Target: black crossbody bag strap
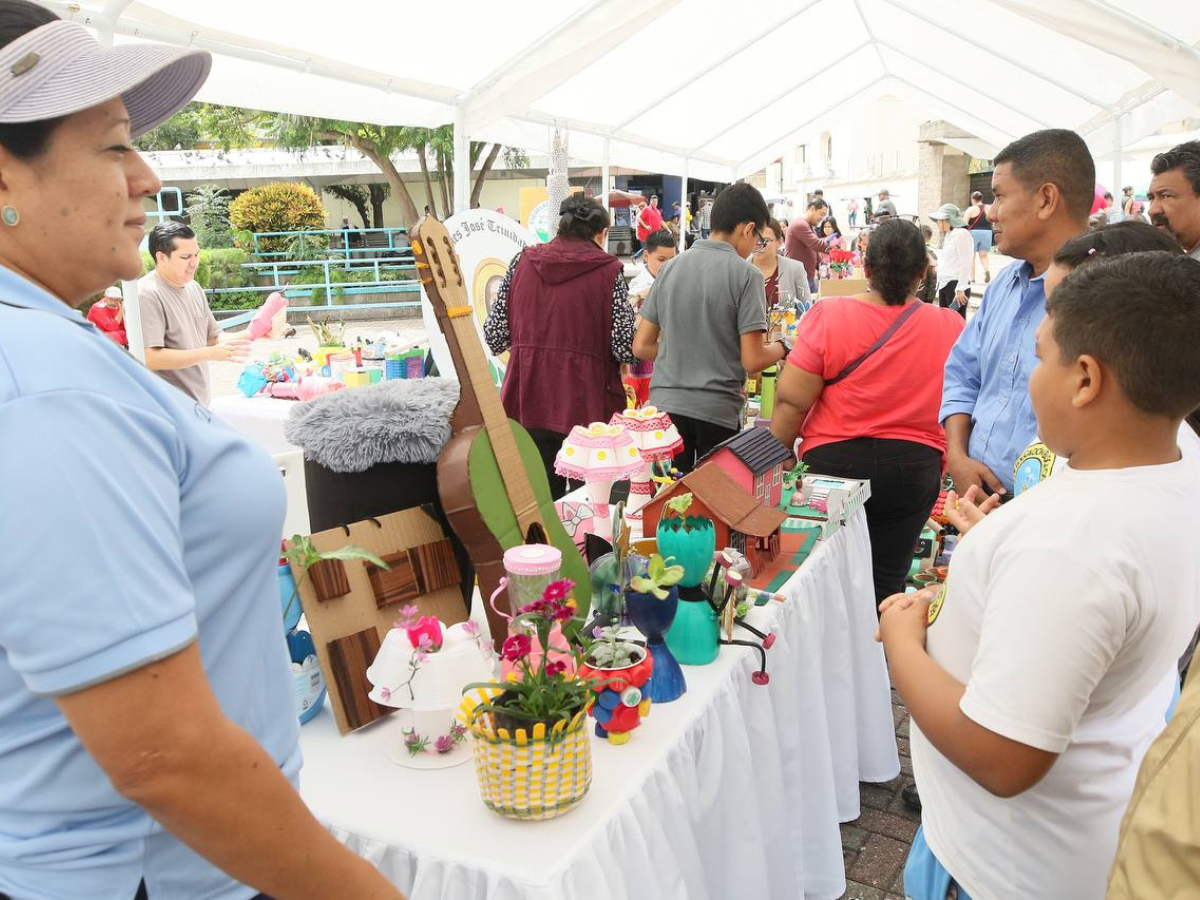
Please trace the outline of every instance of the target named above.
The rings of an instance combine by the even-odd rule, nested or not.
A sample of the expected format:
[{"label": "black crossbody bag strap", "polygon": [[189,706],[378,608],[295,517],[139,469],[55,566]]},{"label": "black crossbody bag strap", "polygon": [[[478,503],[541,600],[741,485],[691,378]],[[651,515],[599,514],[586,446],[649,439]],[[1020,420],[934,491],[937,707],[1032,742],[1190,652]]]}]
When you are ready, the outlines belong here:
[{"label": "black crossbody bag strap", "polygon": [[825,381],[826,387],[836,384],[846,378],[859,368],[867,359],[881,348],[911,316],[915,314],[918,308],[925,305],[919,301],[915,301],[902,313],[895,320],[879,337],[879,338],[856,359],[847,365],[833,378]]}]

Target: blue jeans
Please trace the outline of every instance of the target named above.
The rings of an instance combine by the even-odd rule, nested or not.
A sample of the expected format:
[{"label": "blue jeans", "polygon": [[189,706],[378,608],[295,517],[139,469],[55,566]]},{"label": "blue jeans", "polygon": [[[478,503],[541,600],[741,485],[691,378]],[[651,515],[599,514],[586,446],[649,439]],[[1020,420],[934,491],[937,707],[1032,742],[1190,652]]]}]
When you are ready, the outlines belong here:
[{"label": "blue jeans", "polygon": [[970,898],[933,854],[927,845],[921,826],[915,836],[904,868],[904,887],[907,900],[948,900],[955,897],[959,900],[970,900]]}]

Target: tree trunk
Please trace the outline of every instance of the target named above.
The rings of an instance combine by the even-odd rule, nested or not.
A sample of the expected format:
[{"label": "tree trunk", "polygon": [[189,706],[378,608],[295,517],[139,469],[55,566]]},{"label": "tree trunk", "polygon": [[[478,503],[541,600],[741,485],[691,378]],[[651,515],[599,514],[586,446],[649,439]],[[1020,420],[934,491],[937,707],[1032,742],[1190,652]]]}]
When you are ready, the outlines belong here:
[{"label": "tree trunk", "polygon": [[475,182],[471,194],[471,208],[478,207],[484,182],[487,176],[495,162],[501,150],[501,144],[497,143],[493,143],[488,153],[483,162],[482,166],[476,175]]},{"label": "tree trunk", "polygon": [[423,143],[415,147],[418,153],[419,163],[425,187],[428,205],[433,216],[438,218],[438,208],[436,203],[427,159],[428,145]]},{"label": "tree trunk", "polygon": [[373,214],[373,228],[384,228],[384,206],[386,198],[386,193],[382,186],[376,184],[368,185],[370,195]]},{"label": "tree trunk", "polygon": [[450,217],[454,211],[450,198],[451,194],[448,188],[449,180],[451,176],[449,173],[449,161],[445,153],[439,150],[438,153],[438,160],[440,175],[440,184],[443,207],[446,212],[446,218]]},{"label": "tree trunk", "polygon": [[400,205],[405,227],[411,227],[419,218],[418,212],[410,194],[400,174],[388,156],[380,152],[375,143],[352,134],[345,135],[330,133],[336,139],[346,139],[353,146],[374,162],[385,177]]},{"label": "tree trunk", "polygon": [[339,198],[352,204],[355,208],[363,224],[364,229],[372,227],[369,211],[361,196],[356,194],[351,191],[346,191],[342,189],[343,185],[331,185],[326,189]]}]

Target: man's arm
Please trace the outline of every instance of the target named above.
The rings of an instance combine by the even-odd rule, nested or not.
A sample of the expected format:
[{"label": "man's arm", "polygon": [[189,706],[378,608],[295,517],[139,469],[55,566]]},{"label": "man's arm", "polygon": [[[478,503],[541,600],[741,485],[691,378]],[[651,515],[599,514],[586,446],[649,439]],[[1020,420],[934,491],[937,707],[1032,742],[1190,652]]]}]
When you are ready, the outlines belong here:
[{"label": "man's arm", "polygon": [[945,429],[947,438],[947,467],[960,494],[964,494],[973,483],[979,485],[989,493],[1005,493],[1004,483],[986,466],[969,455],[969,443],[973,425],[973,415],[982,385],[982,328],[986,321],[987,302],[965,327],[951,350],[945,366],[942,403],[939,415]]},{"label": "man's arm", "polygon": [[634,356],[639,360],[646,362],[651,362],[655,360],[658,354],[659,345],[660,329],[658,325],[642,316],[639,319],[632,347]]},{"label": "man's arm", "polygon": [[159,347],[145,347],[145,365],[152,370],[170,370],[187,368],[208,361],[244,362],[248,357],[248,342],[234,338],[230,340],[216,343],[209,346],[188,350]]},{"label": "man's arm", "polygon": [[782,342],[778,341],[767,344],[762,343],[766,331],[756,331],[740,334],[740,356],[742,365],[748,375],[752,375],[783,361],[787,356],[788,350]]},{"label": "man's arm", "polygon": [[368,863],[340,844],[313,816],[274,762],[250,735],[229,721],[221,711],[202,667],[196,642],[180,652],[93,687],[57,698],[58,706],[85,748],[121,795],[139,805],[176,837],[233,877],[274,897],[303,898],[351,897],[402,900],[402,895]]}]

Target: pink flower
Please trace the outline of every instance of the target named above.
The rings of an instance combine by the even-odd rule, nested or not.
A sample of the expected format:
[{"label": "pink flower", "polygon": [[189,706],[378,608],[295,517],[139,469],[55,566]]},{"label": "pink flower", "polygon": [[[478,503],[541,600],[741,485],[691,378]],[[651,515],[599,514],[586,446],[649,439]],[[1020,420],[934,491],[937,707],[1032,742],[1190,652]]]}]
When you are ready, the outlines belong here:
[{"label": "pink flower", "polygon": [[455,742],[453,735],[448,734],[440,736],[435,740],[435,750],[440,754],[444,754],[452,750]]},{"label": "pink flower", "polygon": [[389,701],[391,696],[391,689],[384,687],[380,688],[380,693],[381,699],[385,702]]},{"label": "pink flower", "polygon": [[548,584],[543,593],[542,599],[549,601],[563,601],[574,587],[574,582],[569,579],[559,579]]},{"label": "pink flower", "polygon": [[558,605],[552,610],[550,617],[555,621],[559,622],[568,620],[572,618],[574,611],[571,607],[564,605]]},{"label": "pink flower", "polygon": [[510,662],[514,662],[524,658],[529,654],[532,646],[530,636],[521,634],[509,636],[504,642],[501,653],[503,659]]},{"label": "pink flower", "polygon": [[411,748],[419,744],[421,740],[420,736],[414,731],[410,730],[405,732],[404,733],[404,742],[407,747]]},{"label": "pink flower", "polygon": [[595,626],[592,631],[593,638],[599,639],[604,637],[603,629],[599,626]]},{"label": "pink flower", "polygon": [[549,661],[546,666],[546,672],[548,676],[556,676],[562,673],[566,670],[567,666],[564,661]]},{"label": "pink flower", "polygon": [[429,640],[429,646],[425,649],[436,651],[441,648],[443,641],[443,636],[441,624],[436,617],[426,616],[418,619],[415,624],[406,628],[407,635],[414,647],[422,648],[422,637],[427,636]]},{"label": "pink flower", "polygon": [[451,727],[451,734],[456,740],[464,737],[466,733],[466,727],[460,723],[455,722]]},{"label": "pink flower", "polygon": [[398,619],[393,623],[393,627],[405,629],[413,625],[419,614],[419,610],[417,606],[409,604],[401,608]]},{"label": "pink flower", "polygon": [[418,666],[426,662],[428,655],[425,651],[419,649],[415,651],[413,658],[414,664]]},{"label": "pink flower", "polygon": [[477,622],[473,620],[468,620],[463,623],[463,631],[470,636],[476,636],[479,632],[479,626]]},{"label": "pink flower", "polygon": [[484,639],[479,644],[481,651],[485,654],[491,654],[494,650],[495,645],[493,640],[489,639]]},{"label": "pink flower", "polygon": [[421,634],[418,641],[417,646],[421,651],[429,652],[433,646],[433,641],[429,634]]}]

